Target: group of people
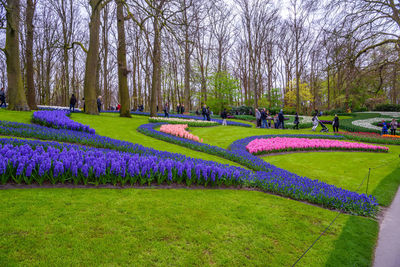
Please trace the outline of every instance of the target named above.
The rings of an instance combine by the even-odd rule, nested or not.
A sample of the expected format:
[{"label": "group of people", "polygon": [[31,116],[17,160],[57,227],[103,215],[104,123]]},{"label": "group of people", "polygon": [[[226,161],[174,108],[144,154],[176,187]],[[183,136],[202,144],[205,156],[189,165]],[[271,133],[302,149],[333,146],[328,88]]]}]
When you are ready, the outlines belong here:
[{"label": "group of people", "polygon": [[[398,126],[398,123],[394,117],[390,123],[391,136],[392,135],[396,135],[396,131]],[[385,121],[383,119],[382,124],[382,135],[387,134],[388,134],[388,127]]]},{"label": "group of people", "polygon": [[[257,125],[257,128],[272,128],[272,120],[274,123],[273,128],[280,129],[278,128],[285,129],[284,122],[285,119],[282,108],[279,113],[274,116],[267,110],[264,108],[260,111],[259,109],[255,109]],[[295,127],[296,125],[298,130],[298,125],[299,119],[297,114],[296,112],[297,122],[297,126],[295,123]]]},{"label": "group of people", "polygon": [[176,108],[177,115],[178,114],[184,114],[185,110],[185,108],[184,104],[178,104]]},{"label": "group of people", "polygon": [[[70,108],[69,106],[70,111],[74,112],[75,111],[75,107],[77,103],[77,99],[75,95],[73,94],[72,93],[70,100]],[[102,96],[98,96],[97,101],[97,106],[99,114],[101,112],[102,100]],[[83,111],[85,112],[86,107],[85,104],[85,98],[82,98],[83,106]],[[118,106],[120,107],[119,103]]]},{"label": "group of people", "polygon": [[[211,112],[209,107],[208,107],[204,104],[202,108],[202,112],[203,120],[211,121],[209,120],[211,120],[211,116],[212,112]],[[226,123],[226,118],[225,121]]]}]

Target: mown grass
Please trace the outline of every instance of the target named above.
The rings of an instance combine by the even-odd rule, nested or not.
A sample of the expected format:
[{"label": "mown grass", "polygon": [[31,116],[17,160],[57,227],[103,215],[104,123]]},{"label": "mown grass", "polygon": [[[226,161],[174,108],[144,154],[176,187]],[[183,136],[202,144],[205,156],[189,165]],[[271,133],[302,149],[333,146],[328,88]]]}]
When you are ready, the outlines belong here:
[{"label": "mown grass", "polygon": [[[0,234],[0,262],[1,266],[24,265],[65,266],[70,265],[96,266],[101,265],[170,266],[215,265],[238,266],[287,266],[292,264],[334,218],[335,212],[283,198],[253,191],[217,190],[151,190],[127,189],[121,190],[99,189],[34,189],[20,190],[0,190]],[[335,262],[340,260],[349,264],[362,262],[369,263],[377,230],[377,223],[371,219],[341,215],[333,226],[311,252],[301,262],[300,266],[324,266],[329,260],[341,235],[351,236],[354,232],[343,233],[343,229],[349,220],[366,226],[357,238],[351,237],[354,242],[345,249],[352,252],[346,259],[339,257]]]},{"label": "mown grass", "polygon": [[[68,265],[156,265],[160,266],[171,265],[286,266],[292,264],[336,216],[336,212],[299,202],[259,192],[228,190],[195,190],[181,189],[177,190],[101,189],[30,189],[26,190],[0,190],[0,266],[27,265],[63,266]],[[372,219],[342,214],[332,226],[301,261],[298,266],[370,266],[378,231],[378,223]],[[389,154],[336,152],[296,154],[269,157],[268,161],[297,173],[307,172],[308,177],[325,177],[329,181],[351,187],[365,174],[362,161],[379,164],[395,155]],[[136,116],[131,119],[119,118],[117,114],[103,114],[96,116],[73,114],[70,118],[95,128],[98,134],[149,146],[159,149],[226,163],[223,159],[177,146],[141,135],[135,130],[139,125],[147,122],[147,117]],[[226,148],[234,141],[247,136],[280,133],[301,133],[310,134],[312,130],[271,130],[251,128],[218,126],[210,128],[191,128],[193,133],[204,138],[206,142]],[[381,173],[375,182],[371,181],[370,190],[382,196],[387,192],[393,192],[399,183],[399,176],[392,166]],[[0,119],[29,123],[31,113],[0,111]],[[300,160],[294,156],[305,159],[299,165],[294,162]],[[333,173],[338,172],[334,165],[341,171],[339,177]],[[389,198],[380,201],[390,203]]]}]

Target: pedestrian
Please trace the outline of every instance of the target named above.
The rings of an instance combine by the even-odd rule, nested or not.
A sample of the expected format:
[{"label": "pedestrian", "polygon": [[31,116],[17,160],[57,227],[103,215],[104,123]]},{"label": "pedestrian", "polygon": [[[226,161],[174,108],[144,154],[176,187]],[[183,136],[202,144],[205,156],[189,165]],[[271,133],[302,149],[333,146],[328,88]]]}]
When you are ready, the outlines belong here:
[{"label": "pedestrian", "polygon": [[272,117],[272,116],[269,110],[267,110],[267,120],[269,128],[271,128],[271,127],[272,123],[271,125]]},{"label": "pedestrian", "polygon": [[388,134],[388,129],[385,121],[383,119],[382,124],[382,135]]},{"label": "pedestrian", "polygon": [[227,112],[225,108],[224,109],[221,113],[221,118],[223,119],[222,124],[223,126],[227,126]]},{"label": "pedestrian", "polygon": [[275,114],[274,119],[273,117],[274,123],[274,128],[277,129],[278,129],[279,125],[278,114]]},{"label": "pedestrian", "polygon": [[207,107],[204,103],[202,110],[203,120],[206,120],[207,114]]},{"label": "pedestrian", "polygon": [[281,109],[278,115],[279,122],[279,126],[283,129],[285,129],[284,126],[284,120],[283,109]]},{"label": "pedestrian", "polygon": [[267,122],[266,117],[267,119],[267,115],[265,109],[265,107],[261,112],[261,122],[262,126],[260,127],[265,128],[269,128]]},{"label": "pedestrian", "polygon": [[4,106],[3,105],[3,103],[6,109],[7,107],[6,101],[6,97],[5,93],[4,88],[1,88],[0,93],[0,103],[1,101],[0,107]]},{"label": "pedestrian", "polygon": [[181,110],[181,114],[184,114],[185,110],[184,104],[182,104],[181,107],[180,112]]},{"label": "pedestrian", "polygon": [[180,114],[180,110],[181,110],[180,104],[177,104],[176,110],[177,114]]},{"label": "pedestrian", "polygon": [[168,102],[166,102],[164,108],[164,114],[166,118],[169,118],[169,107]]},{"label": "pedestrian", "polygon": [[313,124],[312,131],[316,131],[316,127],[317,128],[319,123],[318,120],[318,113],[316,113],[312,119]]},{"label": "pedestrian", "polygon": [[71,112],[71,109],[73,113],[74,111],[77,100],[74,94],[72,94],[70,100],[70,105],[69,109]]},{"label": "pedestrian", "polygon": [[256,127],[259,128],[261,127],[261,114],[259,110],[257,109],[255,109],[256,123]]},{"label": "pedestrian", "polygon": [[102,96],[98,96],[97,101],[98,112],[100,113],[101,111],[102,100]]},{"label": "pedestrian", "polygon": [[209,107],[207,107],[206,112],[207,121],[210,121],[210,116],[211,112]]},{"label": "pedestrian", "polygon": [[338,132],[339,126],[339,119],[337,114],[336,113],[332,123],[333,129],[334,132]]},{"label": "pedestrian", "polygon": [[198,109],[197,108],[195,113],[198,117],[200,114],[200,113]]},{"label": "pedestrian", "polygon": [[393,118],[390,124],[391,128],[391,135],[396,135],[396,130],[398,125],[396,120],[397,119]]},{"label": "pedestrian", "polygon": [[295,113],[294,124],[293,129],[299,129],[299,117],[297,112]]}]

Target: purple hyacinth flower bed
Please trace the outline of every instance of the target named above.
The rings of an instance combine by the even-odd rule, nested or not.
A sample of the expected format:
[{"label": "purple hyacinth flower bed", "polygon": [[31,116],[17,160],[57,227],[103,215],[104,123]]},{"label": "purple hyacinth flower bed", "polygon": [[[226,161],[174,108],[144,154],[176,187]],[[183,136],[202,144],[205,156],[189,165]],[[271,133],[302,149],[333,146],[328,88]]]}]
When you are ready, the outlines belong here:
[{"label": "purple hyacinth flower bed", "polygon": [[0,139],[0,180],[3,184],[9,182],[30,184],[57,183],[92,184],[96,185],[105,184],[123,185],[128,184],[134,185],[176,183],[206,185],[235,185],[256,187],[263,190],[300,200],[304,200],[325,206],[360,215],[372,216],[377,213],[378,205],[374,197],[349,191],[318,181],[299,176],[275,167],[268,172],[253,172],[237,167],[187,158],[184,162],[156,155],[152,156],[101,149],[75,145],[54,144],[50,142],[6,139]]},{"label": "purple hyacinth flower bed", "polygon": [[37,111],[33,113],[33,122],[41,125],[58,129],[68,129],[70,130],[86,132],[91,134],[95,134],[95,130],[91,128],[87,125],[82,124],[74,121],[69,118],[70,112],[67,110],[40,110],[42,111]]},{"label": "purple hyacinth flower bed", "polygon": [[48,183],[54,184],[58,183],[91,184],[97,185],[102,184],[124,185],[128,183],[133,185],[138,184],[164,184],[179,183],[205,185],[225,185],[230,186],[243,184],[242,179],[246,178],[252,180],[253,173],[240,168],[223,165],[210,164],[206,161],[201,162],[188,159],[184,162],[155,156],[150,156],[100,149],[80,149],[76,147],[61,148],[49,145],[39,146],[36,141],[35,146],[31,146],[30,142],[20,145],[0,139],[0,179],[3,184],[10,182],[30,184],[34,182],[39,184]]},{"label": "purple hyacinth flower bed", "polygon": [[[67,182],[85,184],[124,184],[179,183],[209,185],[238,185],[248,187],[255,187],[262,190],[340,210],[360,215],[373,216],[378,210],[376,198],[342,189],[322,182],[297,175],[276,167],[249,153],[245,150],[245,145],[254,137],[232,144],[231,151],[213,146],[194,142],[190,146],[197,144],[207,153],[214,154],[236,161],[253,170],[263,170],[256,172],[238,167],[187,157],[181,154],[160,151],[137,144],[88,133],[62,129],[54,129],[42,126],[0,121],[0,134],[4,134],[23,137],[30,137],[89,145],[97,148],[79,145],[50,142],[6,139],[0,139],[1,146],[0,160],[1,178],[3,182],[32,183],[59,183]],[[180,142],[192,142],[185,139],[171,136],[154,131],[154,125],[147,125],[147,129],[163,135],[165,139],[170,138],[175,138]],[[46,156],[38,160],[39,155]],[[136,160],[138,165],[133,165]],[[128,173],[130,167],[132,172]]]}]

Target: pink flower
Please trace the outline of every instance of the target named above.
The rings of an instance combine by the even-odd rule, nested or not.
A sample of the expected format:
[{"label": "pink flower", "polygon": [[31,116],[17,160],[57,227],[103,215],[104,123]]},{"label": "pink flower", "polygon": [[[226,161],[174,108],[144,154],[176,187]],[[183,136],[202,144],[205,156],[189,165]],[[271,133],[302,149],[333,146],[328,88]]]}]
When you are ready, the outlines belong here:
[{"label": "pink flower", "polygon": [[[176,136],[194,141],[199,142],[199,137],[192,134],[185,130],[189,127],[188,126],[187,124],[165,124],[160,127],[160,131],[162,132]],[[203,142],[203,139],[201,139],[201,142]]]},{"label": "pink flower", "polygon": [[276,138],[262,139],[256,139],[250,142],[245,148],[251,153],[270,152],[286,150],[316,150],[320,149],[333,150],[337,149],[344,150],[377,151],[388,151],[387,147],[371,145],[367,144],[359,143],[354,143],[337,140],[321,139],[293,138],[283,137],[274,137]]}]

